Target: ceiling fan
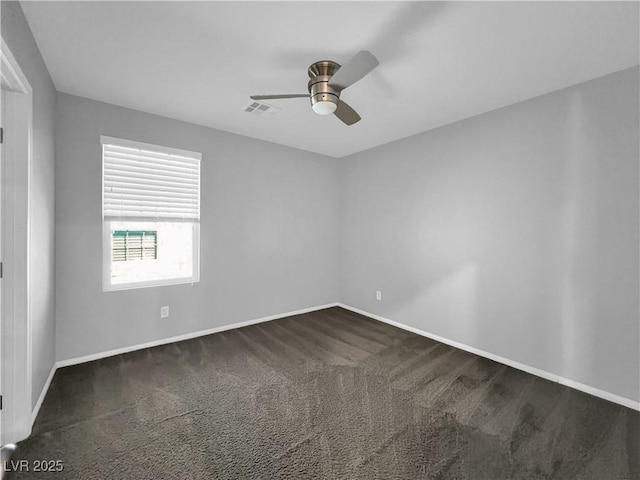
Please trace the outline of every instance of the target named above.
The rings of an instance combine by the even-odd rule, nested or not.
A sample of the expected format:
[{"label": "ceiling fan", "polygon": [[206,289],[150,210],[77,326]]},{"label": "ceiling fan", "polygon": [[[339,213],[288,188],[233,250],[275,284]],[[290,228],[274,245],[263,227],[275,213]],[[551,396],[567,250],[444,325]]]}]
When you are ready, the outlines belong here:
[{"label": "ceiling fan", "polygon": [[340,99],[340,95],[343,90],[360,80],[374,69],[379,63],[376,57],[368,51],[362,50],[355,55],[352,59],[342,66],[335,62],[327,60],[322,60],[314,63],[308,67],[308,74],[310,78],[308,85],[308,94],[255,95],[249,97],[254,100],[282,99],[295,98],[310,98],[312,108],[315,113],[322,115],[335,114],[345,125],[353,125],[361,119],[357,112],[346,103]]}]

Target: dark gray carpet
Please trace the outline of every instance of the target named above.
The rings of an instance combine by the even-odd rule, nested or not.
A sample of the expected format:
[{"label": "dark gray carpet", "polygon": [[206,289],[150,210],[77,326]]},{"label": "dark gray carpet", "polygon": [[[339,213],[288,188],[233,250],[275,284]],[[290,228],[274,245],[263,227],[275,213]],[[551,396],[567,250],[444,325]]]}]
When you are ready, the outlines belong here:
[{"label": "dark gray carpet", "polygon": [[54,474],[14,473],[9,478],[128,479],[503,479],[619,480],[639,478],[639,413],[336,307],[320,311],[57,370],[31,437],[20,444],[12,460],[63,460],[64,472]]}]

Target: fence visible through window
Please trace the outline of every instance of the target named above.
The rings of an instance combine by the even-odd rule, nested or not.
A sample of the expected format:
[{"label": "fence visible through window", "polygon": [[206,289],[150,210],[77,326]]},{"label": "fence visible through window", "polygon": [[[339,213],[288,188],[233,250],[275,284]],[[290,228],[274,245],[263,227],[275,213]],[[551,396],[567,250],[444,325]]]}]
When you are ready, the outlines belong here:
[{"label": "fence visible through window", "polygon": [[114,230],[112,233],[112,257],[113,261],[145,260],[146,259],[153,260],[157,259],[157,231],[125,230]]}]

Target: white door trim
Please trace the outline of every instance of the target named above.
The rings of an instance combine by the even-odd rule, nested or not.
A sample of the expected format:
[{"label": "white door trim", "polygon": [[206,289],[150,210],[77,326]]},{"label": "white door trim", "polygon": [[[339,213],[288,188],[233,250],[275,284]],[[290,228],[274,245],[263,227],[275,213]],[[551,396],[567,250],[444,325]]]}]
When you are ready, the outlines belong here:
[{"label": "white door trim", "polygon": [[5,120],[2,186],[2,249],[4,269],[2,283],[2,364],[3,410],[1,440],[2,444],[17,442],[27,437],[31,431],[32,381],[32,369],[30,301],[30,182],[32,155],[32,88],[15,58],[2,37],[0,41],[0,72],[5,101]]}]

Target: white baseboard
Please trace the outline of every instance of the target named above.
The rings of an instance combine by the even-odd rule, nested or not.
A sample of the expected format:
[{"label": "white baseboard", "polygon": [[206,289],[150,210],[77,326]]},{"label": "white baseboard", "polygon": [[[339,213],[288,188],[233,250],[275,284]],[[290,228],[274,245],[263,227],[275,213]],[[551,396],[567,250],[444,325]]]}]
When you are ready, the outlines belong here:
[{"label": "white baseboard", "polygon": [[337,306],[337,303],[330,303],[289,312],[258,318],[237,323],[194,332],[144,343],[124,347],[59,361],[55,365],[59,368],[78,364],[134,351],[166,344],[195,338],[220,332],[234,329],[291,316],[302,314],[314,311]]},{"label": "white baseboard", "polygon": [[35,421],[55,373],[58,368],[79,364],[99,359],[147,348],[199,337],[228,330],[234,329],[291,316],[297,315],[332,307],[339,305],[335,302],[329,304],[321,305],[284,313],[259,318],[228,325],[220,326],[205,330],[193,332],[181,335],[129,346],[111,350],[74,358],[58,361],[52,366],[51,370],[31,415],[31,427]]},{"label": "white baseboard", "polygon": [[58,368],[74,365],[112,356],[161,345],[190,339],[242,327],[337,306],[411,332],[498,362],[526,372],[612,402],[640,411],[640,402],[608,392],[507,358],[503,357],[433,334],[342,303],[337,302],[264,317],[167,338],[150,342],[120,348],[79,357],[58,361],[52,368],[32,413],[31,421],[32,425],[40,409],[55,373]]},{"label": "white baseboard", "polygon": [[47,378],[40,394],[37,402],[32,411],[31,418],[31,426],[32,426],[38,414],[43,402],[47,392],[48,391],[52,380],[57,369],[57,364],[53,364],[51,368],[50,372]]},{"label": "white baseboard", "polygon": [[489,359],[543,378],[609,401],[619,404],[632,409],[640,411],[640,402],[605,391],[537,368],[503,357],[427,332],[386,318],[339,302],[338,306],[351,311],[411,332]]}]

